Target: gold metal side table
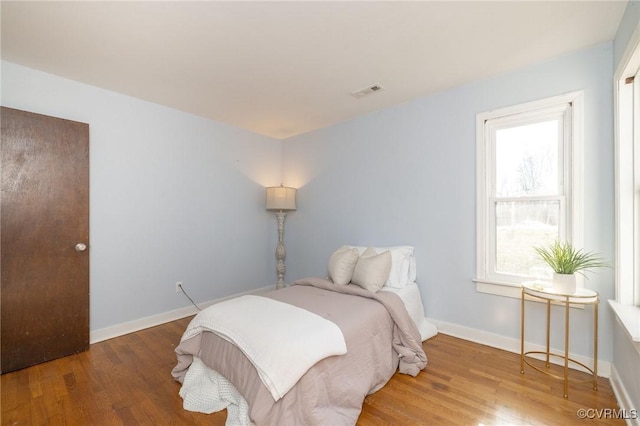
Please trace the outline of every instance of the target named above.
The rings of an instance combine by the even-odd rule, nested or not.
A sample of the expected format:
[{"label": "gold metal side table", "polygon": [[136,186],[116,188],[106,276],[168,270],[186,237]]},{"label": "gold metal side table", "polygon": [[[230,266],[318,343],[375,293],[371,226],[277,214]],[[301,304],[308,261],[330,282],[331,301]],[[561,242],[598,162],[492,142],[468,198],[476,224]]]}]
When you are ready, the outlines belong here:
[{"label": "gold metal side table", "polygon": [[[597,391],[598,317],[599,294],[594,291],[582,288],[578,289],[574,294],[565,294],[554,291],[551,287],[545,286],[538,282],[526,282],[522,284],[521,309],[521,374],[524,374],[525,364],[540,372],[564,381],[564,398],[568,398],[568,371],[570,362],[579,365],[592,374],[592,379],[587,380],[593,382],[593,389]],[[593,369],[569,357],[569,322],[571,305],[593,305],[594,329],[594,346]],[[525,302],[529,297],[546,302],[546,352],[538,351],[531,351],[525,352]],[[552,303],[564,305],[565,311],[564,355],[550,353],[550,312]],[[563,359],[564,363],[564,376],[559,376],[532,364],[527,358],[534,354],[546,356],[546,369],[550,367],[549,360],[551,356]]]}]

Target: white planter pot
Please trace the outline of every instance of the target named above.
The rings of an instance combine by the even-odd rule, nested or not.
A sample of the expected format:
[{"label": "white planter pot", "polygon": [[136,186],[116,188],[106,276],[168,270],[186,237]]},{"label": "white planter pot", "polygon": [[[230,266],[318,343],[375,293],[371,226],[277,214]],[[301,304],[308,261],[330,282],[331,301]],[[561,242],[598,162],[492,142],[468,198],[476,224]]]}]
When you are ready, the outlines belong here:
[{"label": "white planter pot", "polygon": [[554,273],[553,276],[552,286],[555,291],[559,293],[566,294],[574,294],[576,291],[576,278],[575,274],[562,274]]}]

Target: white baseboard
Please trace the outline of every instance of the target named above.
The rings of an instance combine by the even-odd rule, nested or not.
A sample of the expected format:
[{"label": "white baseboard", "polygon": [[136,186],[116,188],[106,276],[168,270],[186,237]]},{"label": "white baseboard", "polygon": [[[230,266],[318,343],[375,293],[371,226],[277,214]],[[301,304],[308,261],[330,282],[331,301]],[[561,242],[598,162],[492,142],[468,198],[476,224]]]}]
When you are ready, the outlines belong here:
[{"label": "white baseboard", "polygon": [[614,365],[611,366],[610,384],[618,402],[619,407],[627,414],[626,423],[629,426],[640,426],[640,408],[636,407],[636,403],[633,402],[624,385]]},{"label": "white baseboard", "polygon": [[[197,310],[193,305],[179,309],[115,325],[90,332],[90,344],[96,343],[162,324],[196,314]],[[455,324],[428,318],[426,319],[435,324],[439,332],[466,340],[515,353],[520,353],[520,340],[507,337]],[[275,289],[270,286],[236,294],[206,302],[199,303],[200,307],[204,308],[231,298],[247,294],[258,294]],[[611,375],[611,363],[598,360],[598,375],[609,379]],[[586,365],[592,365],[593,359],[570,353],[570,357]],[[544,351],[544,346],[527,343],[527,350]],[[559,364],[559,360],[553,359],[550,361]]]},{"label": "white baseboard", "polygon": [[[96,343],[162,324],[194,315],[198,312],[197,308],[192,305],[186,307],[163,313],[127,322],[93,331],[90,332],[90,344]],[[272,286],[260,288],[201,303],[197,303],[202,309],[222,301],[247,294],[259,294],[276,289]]]},{"label": "white baseboard", "polygon": [[[439,332],[459,338],[514,353],[520,354],[520,339],[511,338],[451,323],[436,320],[431,318],[426,318],[437,326]],[[598,360],[598,376],[609,378],[611,373],[611,362]],[[588,366],[593,365],[593,359],[583,356],[569,353],[569,357]],[[526,342],[526,351],[546,351],[546,347]],[[551,357],[550,362],[561,365],[561,360]],[[569,364],[573,367],[576,366]]]}]

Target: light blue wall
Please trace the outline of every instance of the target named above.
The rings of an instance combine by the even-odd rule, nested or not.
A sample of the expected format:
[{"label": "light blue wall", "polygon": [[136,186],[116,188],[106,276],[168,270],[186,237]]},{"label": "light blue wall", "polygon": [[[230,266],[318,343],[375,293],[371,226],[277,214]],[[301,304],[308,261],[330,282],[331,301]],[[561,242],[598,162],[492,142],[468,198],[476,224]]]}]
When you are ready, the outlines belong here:
[{"label": "light blue wall", "polygon": [[[418,277],[428,317],[518,339],[519,301],[477,292],[472,281],[475,271],[475,115],[480,112],[578,90],[585,90],[585,247],[613,259],[613,205],[612,44],[606,44],[492,79],[470,84],[280,142],[208,120],[5,62],[2,66],[2,105],[90,123],[91,129],[91,330],[95,330],[186,306],[184,298],[174,292],[174,282],[181,279],[198,302],[273,284],[274,275],[275,218],[264,210],[264,186],[278,184],[281,176],[284,184],[298,187],[298,210],[289,214],[286,225],[287,281],[310,275],[325,275],[329,254],[341,244],[378,245],[410,244],[416,247]],[[572,352],[591,356],[591,312],[577,311],[572,316]],[[608,309],[601,310],[600,357],[611,360],[612,317]],[[604,270],[587,281],[587,286],[600,291],[603,300],[613,297],[613,272]]]},{"label": "light blue wall", "polygon": [[624,53],[640,21],[640,0],[630,0],[628,3],[620,23],[613,43],[614,47],[614,69],[616,69],[622,59]]},{"label": "light blue wall", "polygon": [[[284,182],[299,186],[298,210],[289,216],[287,224],[287,281],[310,275],[325,275],[329,254],[342,244],[375,245],[412,244],[416,249],[418,277],[427,315],[432,318],[500,335],[519,339],[520,305],[517,299],[478,293],[472,280],[475,274],[475,233],[476,153],[475,120],[477,113],[584,89],[585,111],[585,175],[585,249],[602,253],[606,258],[614,260],[614,221],[612,90],[612,44],[608,43],[514,72],[460,87],[283,141]],[[591,310],[576,310],[572,315],[572,353],[592,356]],[[601,309],[600,334],[600,358],[611,360],[612,316],[608,309]],[[586,281],[586,286],[598,290],[603,300],[614,297],[613,270],[604,270]],[[537,317],[532,316],[532,323],[542,321],[542,312],[534,307]],[[559,331],[551,344],[562,347]],[[543,343],[541,331],[530,339]]]},{"label": "light blue wall", "polygon": [[281,145],[279,141],[154,104],[75,82],[2,61],[2,105],[88,123],[90,127],[90,262],[90,317],[92,331],[176,309],[190,304],[184,295],[175,293],[175,282],[181,280],[195,302],[207,301],[275,283],[273,251],[275,244],[275,221],[264,208],[264,186],[280,184]]}]

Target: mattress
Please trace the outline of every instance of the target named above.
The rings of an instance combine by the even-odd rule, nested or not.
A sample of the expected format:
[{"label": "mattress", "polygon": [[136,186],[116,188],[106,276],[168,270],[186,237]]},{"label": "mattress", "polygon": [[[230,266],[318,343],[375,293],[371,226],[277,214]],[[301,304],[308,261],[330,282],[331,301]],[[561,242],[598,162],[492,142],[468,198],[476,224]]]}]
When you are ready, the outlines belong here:
[{"label": "mattress", "polygon": [[400,297],[404,304],[410,316],[414,321],[420,333],[422,341],[424,341],[434,336],[438,333],[436,326],[425,318],[423,305],[419,289],[416,283],[414,282],[402,288],[384,287],[379,291],[386,291],[394,293]]}]

